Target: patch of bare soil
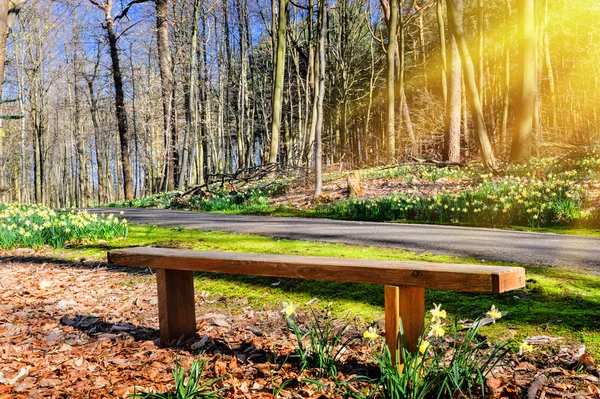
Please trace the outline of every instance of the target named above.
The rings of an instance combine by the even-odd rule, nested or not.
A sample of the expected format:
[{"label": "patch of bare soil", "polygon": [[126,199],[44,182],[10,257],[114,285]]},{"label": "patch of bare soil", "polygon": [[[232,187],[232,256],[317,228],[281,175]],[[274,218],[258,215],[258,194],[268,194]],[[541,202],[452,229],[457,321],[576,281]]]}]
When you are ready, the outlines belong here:
[{"label": "patch of bare soil", "polygon": [[[158,318],[155,278],[151,273],[137,270],[111,268],[103,264],[70,264],[35,256],[15,261],[6,257],[1,260],[0,299],[0,398],[106,398],[124,397],[136,387],[161,391],[172,388],[171,370],[176,359],[187,368],[200,352],[207,361],[206,378],[222,377],[216,386],[223,389],[220,395],[233,398],[272,398],[285,381],[285,388],[278,393],[285,398],[340,398],[342,393],[320,388],[302,379],[316,376],[309,372],[299,373],[297,363],[287,356],[293,352],[293,338],[287,330],[278,309],[259,309],[228,302],[227,297],[213,300],[198,292],[196,300],[198,336],[171,349],[158,348]],[[559,351],[551,347],[537,352],[536,357],[513,359],[514,370],[510,367],[501,367],[493,378],[488,379],[491,396],[499,398],[544,397],[598,397],[598,379],[593,360],[580,356],[570,348]],[[377,371],[370,360],[370,348],[358,340],[344,355],[338,378],[345,381],[355,374],[376,376]]]}]

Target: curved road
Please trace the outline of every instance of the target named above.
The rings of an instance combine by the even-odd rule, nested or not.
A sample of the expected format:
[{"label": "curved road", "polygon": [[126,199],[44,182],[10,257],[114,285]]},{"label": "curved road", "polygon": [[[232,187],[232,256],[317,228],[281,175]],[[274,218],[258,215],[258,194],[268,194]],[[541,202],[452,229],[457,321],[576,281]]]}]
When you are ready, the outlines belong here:
[{"label": "curved road", "polygon": [[403,249],[416,252],[426,252],[489,260],[516,262],[526,264],[575,267],[600,272],[600,237],[589,237],[543,233],[535,233],[511,231],[493,229],[430,225],[344,221],[325,219],[234,215],[141,208],[105,208],[88,210],[95,213],[113,213],[117,215],[124,210],[124,215],[131,223],[145,225],[155,224],[163,227],[183,226],[190,229],[236,233],[256,234],[287,239],[328,242]]}]

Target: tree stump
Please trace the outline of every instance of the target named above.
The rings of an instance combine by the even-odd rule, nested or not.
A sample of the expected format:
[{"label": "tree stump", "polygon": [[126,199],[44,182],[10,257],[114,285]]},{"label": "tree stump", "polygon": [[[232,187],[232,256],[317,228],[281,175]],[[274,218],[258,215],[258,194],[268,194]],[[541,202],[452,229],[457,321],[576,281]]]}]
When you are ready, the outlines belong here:
[{"label": "tree stump", "polygon": [[355,196],[359,196],[364,194],[364,190],[360,184],[360,176],[358,171],[355,171],[348,174],[347,178],[348,190],[348,194],[350,197]]}]

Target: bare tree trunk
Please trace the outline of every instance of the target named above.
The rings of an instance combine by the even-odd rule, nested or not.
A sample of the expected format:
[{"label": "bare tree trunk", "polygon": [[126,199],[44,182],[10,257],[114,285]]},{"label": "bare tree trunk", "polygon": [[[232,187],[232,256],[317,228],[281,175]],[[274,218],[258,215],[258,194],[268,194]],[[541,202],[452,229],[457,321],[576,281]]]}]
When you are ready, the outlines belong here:
[{"label": "bare tree trunk", "polygon": [[448,103],[448,94],[447,71],[447,63],[446,42],[444,20],[443,0],[436,0],[436,14],[438,26],[440,43],[441,61],[442,61],[441,72],[441,83],[442,87],[443,103],[446,107]]},{"label": "bare tree trunk", "polygon": [[477,60],[478,64],[477,73],[478,81],[477,85],[478,91],[480,95],[482,106],[483,107],[485,103],[485,85],[484,62],[485,33],[485,23],[483,7],[483,0],[477,0],[477,13],[478,21],[477,25],[478,29],[478,58]]},{"label": "bare tree trunk", "polygon": [[159,62],[159,66],[161,78],[161,87],[163,110],[163,132],[165,140],[167,160],[165,174],[163,177],[163,189],[169,191],[175,190],[175,150],[171,139],[172,97],[173,93],[172,89],[173,81],[172,63],[169,42],[169,31],[168,14],[169,4],[168,0],[155,0],[156,12],[157,39]]},{"label": "bare tree trunk", "polygon": [[417,140],[410,115],[408,105],[406,98],[405,91],[403,85],[401,85],[400,92],[401,99],[402,105],[402,113],[403,121],[406,127],[410,143],[411,143],[411,155],[416,156],[419,154],[419,148]]},{"label": "bare tree trunk", "polygon": [[137,95],[136,88],[136,79],[133,61],[133,45],[130,41],[130,52],[129,56],[132,81],[132,88],[131,92],[132,104],[132,117],[133,139],[133,147],[134,163],[135,167],[134,172],[134,196],[140,195],[140,170],[139,147],[139,141],[138,132],[136,99]]},{"label": "bare tree trunk", "polygon": [[460,18],[455,0],[448,0],[448,16],[450,29],[457,43],[465,75],[465,82],[467,90],[467,97],[475,125],[484,166],[488,169],[492,170],[496,170],[497,166],[492,147],[488,136],[479,94],[475,77],[475,71],[463,30],[461,25],[458,25]]},{"label": "bare tree trunk", "polygon": [[395,52],[397,48],[398,13],[398,5],[397,0],[390,0],[388,26],[387,64],[387,122],[386,129],[388,157],[391,160],[395,159],[396,152],[395,139]]},{"label": "bare tree trunk", "polygon": [[104,157],[102,151],[101,134],[100,125],[98,119],[98,105],[97,96],[95,92],[94,85],[98,72],[101,55],[100,52],[100,44],[98,44],[96,58],[91,75],[82,74],[87,84],[89,96],[89,107],[94,134],[94,144],[96,155],[97,166],[98,198],[99,204],[103,204],[106,203],[107,177],[107,171],[105,170]]},{"label": "bare tree trunk", "polygon": [[78,170],[79,200],[78,206],[83,207],[87,207],[88,201],[91,197],[91,193],[90,186],[88,182],[87,171],[87,166],[85,146],[85,140],[81,131],[81,106],[79,98],[79,86],[77,81],[78,67],[78,61],[76,52],[75,52],[73,61],[74,69],[73,81],[74,105],[75,110],[74,115],[74,130],[76,141]]},{"label": "bare tree trunk", "polygon": [[195,97],[197,60],[197,45],[199,10],[200,0],[195,0],[193,14],[191,22],[190,49],[188,77],[186,84],[186,125],[182,153],[182,157],[178,182],[178,190],[184,190],[186,183],[186,178],[188,174],[189,150],[191,136],[196,136],[191,132],[194,127],[193,122],[193,117],[196,107]]},{"label": "bare tree trunk", "polygon": [[503,109],[501,127],[501,145],[504,152],[507,146],[509,106],[510,98],[510,50],[508,40],[508,36],[509,32],[508,28],[511,17],[511,0],[505,0],[505,33],[503,39],[504,61],[503,92]]},{"label": "bare tree trunk", "polygon": [[[6,54],[7,35],[8,29],[8,20],[9,4],[9,0],[0,0],[0,82],[4,82],[4,74]],[[3,91],[2,84],[0,84],[0,101],[3,97]],[[0,121],[0,127],[1,125],[1,119]]]},{"label": "bare tree trunk", "polygon": [[315,168],[315,188],[314,197],[317,198],[321,195],[322,185],[322,172],[321,168],[322,164],[322,139],[323,117],[323,100],[325,92],[325,39],[327,26],[328,0],[321,0],[319,11],[320,20],[319,41],[318,51],[319,55],[319,91],[317,115],[316,137],[315,141],[316,145]]},{"label": "bare tree trunk", "polygon": [[110,15],[111,4],[112,0],[107,5],[105,9],[106,21],[106,30],[109,43],[112,64],[112,68],[115,91],[116,114],[118,126],[120,144],[124,194],[126,200],[130,200],[134,198],[132,176],[132,172],[129,151],[129,138],[123,86],[123,83],[118,54],[117,43],[117,37],[114,32],[113,20]]},{"label": "bare tree trunk", "polygon": [[[444,160],[451,162],[460,162],[461,146],[460,147],[461,129],[461,112],[462,90],[462,69],[461,60],[456,40],[453,36],[450,38],[451,44],[450,57],[449,61],[450,71],[449,70],[450,79],[448,91],[449,96],[446,108],[444,151]],[[463,0],[455,0],[457,12],[457,25],[462,26],[463,4]]]},{"label": "bare tree trunk", "polygon": [[286,52],[287,9],[287,0],[279,0],[279,9],[277,33],[277,48],[275,64],[275,74],[273,84],[272,114],[271,137],[269,156],[269,163],[277,162],[277,158],[279,147],[279,141],[281,125],[282,109]]},{"label": "bare tree trunk", "polygon": [[517,111],[511,153],[511,159],[515,162],[523,162],[528,160],[531,155],[533,135],[533,122],[535,111],[537,76],[536,78],[536,43],[537,39],[535,31],[535,0],[519,0],[520,37],[519,94],[519,104]]},{"label": "bare tree trunk", "polygon": [[545,64],[548,77],[548,85],[550,94],[552,110],[551,124],[553,128],[557,128],[557,107],[556,98],[555,81],[553,68],[550,53],[550,49],[549,38],[547,30],[548,18],[548,12],[549,2],[548,0],[544,0],[544,15],[542,28],[544,59]]}]

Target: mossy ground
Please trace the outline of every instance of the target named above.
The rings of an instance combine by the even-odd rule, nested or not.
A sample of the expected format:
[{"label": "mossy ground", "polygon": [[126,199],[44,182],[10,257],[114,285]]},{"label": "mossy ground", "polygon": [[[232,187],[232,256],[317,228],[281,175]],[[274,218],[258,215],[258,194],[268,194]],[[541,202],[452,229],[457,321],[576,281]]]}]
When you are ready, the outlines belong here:
[{"label": "mossy ground", "polygon": [[[495,295],[462,293],[451,291],[426,290],[427,309],[434,303],[442,303],[452,317],[460,319],[480,317],[493,305],[509,313],[485,331],[491,336],[505,338],[512,335],[519,342],[527,336],[544,335],[564,337],[566,342],[584,343],[593,355],[600,358],[600,277],[592,272],[560,268],[520,265],[527,269],[527,287],[521,290]],[[411,260],[438,262],[482,263],[476,260],[389,249],[275,239],[260,236],[197,231],[178,228],[171,229],[131,225],[128,238],[95,244],[78,245],[62,250],[50,250],[47,254],[63,258],[95,260],[104,260],[108,250],[136,246],[155,246],[217,251],[227,251],[378,259]],[[372,285],[199,273],[196,277],[196,289],[209,295],[231,299],[248,298],[247,306],[277,308],[285,301],[303,304],[314,298],[319,299],[317,307],[331,303],[332,312],[339,315],[347,314],[365,325],[378,321],[383,317],[383,287]]]}]

